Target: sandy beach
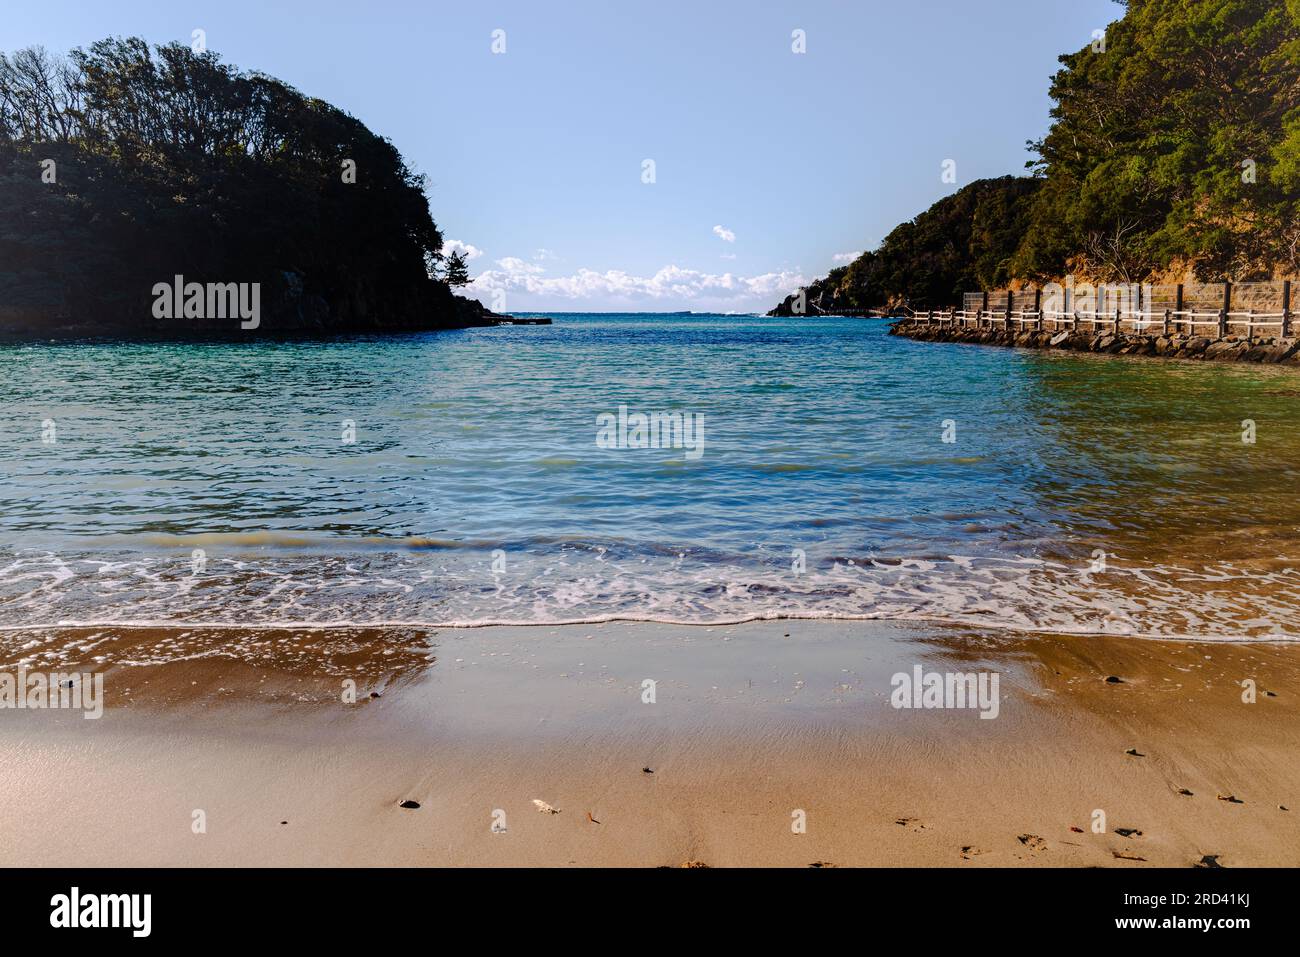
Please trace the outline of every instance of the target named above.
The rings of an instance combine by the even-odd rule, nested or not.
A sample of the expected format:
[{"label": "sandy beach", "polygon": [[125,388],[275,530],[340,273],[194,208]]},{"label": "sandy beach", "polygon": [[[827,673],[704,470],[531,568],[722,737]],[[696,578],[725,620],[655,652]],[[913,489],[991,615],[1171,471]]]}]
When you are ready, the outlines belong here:
[{"label": "sandy beach", "polygon": [[[1174,642],[991,632],[948,626],[870,622],[774,621],[712,628],[645,624],[422,630],[50,629],[0,633],[0,669],[103,671],[107,706],[98,721],[69,710],[0,710],[0,865],[267,865],[814,866],[1197,866],[1208,856],[1222,867],[1300,864],[1300,768],[1292,759],[1300,728],[1295,696],[1300,648],[1288,645]],[[926,672],[996,672],[1000,682],[996,719],[971,708],[895,708],[890,678],[919,666]],[[1242,701],[1245,679],[1255,681],[1255,702]]]}]

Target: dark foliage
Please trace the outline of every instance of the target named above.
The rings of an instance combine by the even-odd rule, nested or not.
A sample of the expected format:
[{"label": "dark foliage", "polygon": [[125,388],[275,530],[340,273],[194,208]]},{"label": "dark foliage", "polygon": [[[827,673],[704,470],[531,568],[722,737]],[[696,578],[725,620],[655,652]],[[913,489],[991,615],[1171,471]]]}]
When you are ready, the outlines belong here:
[{"label": "dark foliage", "polygon": [[453,296],[446,283],[429,278],[443,241],[429,211],[422,178],[411,172],[393,145],[347,114],[265,75],[245,73],[177,43],[152,50],[139,38],[102,40],[61,60],[33,48],[0,59],[0,325],[7,331],[180,335],[230,332],[231,320],[153,318],[153,286],[182,274],[187,282],[261,283],[262,334],[432,328],[474,322],[482,310]]},{"label": "dark foliage", "polygon": [[[1004,285],[1009,278],[1009,259],[1015,252],[1026,225],[1028,202],[1041,184],[1036,179],[1010,176],[974,182],[940,201],[913,220],[894,229],[877,250],[865,253],[849,265],[834,270],[824,279],[813,283],[805,292],[809,312],[902,305],[940,307],[959,300],[962,291]],[[796,297],[790,297],[775,311],[786,316],[794,311]]]}]

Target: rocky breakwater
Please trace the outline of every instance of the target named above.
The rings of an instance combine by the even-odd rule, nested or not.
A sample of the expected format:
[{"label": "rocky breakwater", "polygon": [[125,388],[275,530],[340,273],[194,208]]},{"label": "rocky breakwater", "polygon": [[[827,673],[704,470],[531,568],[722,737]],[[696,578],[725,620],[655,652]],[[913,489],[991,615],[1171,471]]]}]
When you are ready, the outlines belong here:
[{"label": "rocky breakwater", "polygon": [[1157,335],[1128,332],[1071,330],[1021,330],[992,327],[957,326],[905,319],[891,325],[890,334],[927,342],[944,342],[1061,350],[1119,355],[1133,355],[1216,361],[1240,361],[1300,365],[1300,338],[1230,336],[1218,338],[1181,334]]}]

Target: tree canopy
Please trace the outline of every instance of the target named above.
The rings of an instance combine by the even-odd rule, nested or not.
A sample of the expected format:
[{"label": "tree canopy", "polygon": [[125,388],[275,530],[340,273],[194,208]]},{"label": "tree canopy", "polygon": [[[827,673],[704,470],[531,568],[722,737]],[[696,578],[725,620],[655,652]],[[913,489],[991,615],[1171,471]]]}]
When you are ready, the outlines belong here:
[{"label": "tree canopy", "polygon": [[1171,268],[1192,270],[1202,279],[1263,279],[1300,273],[1300,0],[1130,0],[1125,16],[1111,25],[1103,42],[1061,58],[1062,68],[1052,80],[1053,124],[1043,141],[1032,145],[1039,156],[1034,169],[1046,182],[1032,204],[1030,230],[1012,262],[1014,273],[1029,278],[1051,277],[1073,267],[1107,281],[1138,281]]},{"label": "tree canopy", "polygon": [[[56,58],[38,47],[0,56],[0,305],[11,310],[5,324],[109,332],[155,326],[150,309],[154,284],[182,274],[188,281],[261,283],[266,331],[426,328],[462,324],[477,311],[431,275],[441,258],[442,237],[430,214],[423,178],[409,169],[394,146],[351,116],[266,75],[245,72],[180,43],[151,48],[139,38],[111,38]],[[152,329],[160,335],[208,331],[202,322]]]},{"label": "tree canopy", "polygon": [[[1052,123],[1044,139],[1030,145],[1035,154],[1029,178],[977,181],[890,233],[880,248],[810,286],[807,297],[830,308],[862,308],[900,303],[939,306],[957,302],[960,291],[1058,279],[1070,273],[1094,282],[1143,282],[1167,277],[1241,281],[1300,275],[1300,0],[1132,0],[1102,39],[1060,59],[1062,67],[1051,80]],[[776,311],[790,311],[790,299]]]},{"label": "tree canopy", "polygon": [[[1026,226],[1030,201],[1040,184],[1033,178],[1011,176],[977,181],[940,200],[916,218],[895,228],[877,250],[866,252],[846,266],[832,270],[826,278],[812,283],[804,293],[811,312],[850,308],[858,309],[905,303],[916,306],[939,306],[959,300],[963,290],[1004,286],[1010,278],[1009,264]],[[793,313],[795,296],[788,299],[774,311],[786,315]]]}]

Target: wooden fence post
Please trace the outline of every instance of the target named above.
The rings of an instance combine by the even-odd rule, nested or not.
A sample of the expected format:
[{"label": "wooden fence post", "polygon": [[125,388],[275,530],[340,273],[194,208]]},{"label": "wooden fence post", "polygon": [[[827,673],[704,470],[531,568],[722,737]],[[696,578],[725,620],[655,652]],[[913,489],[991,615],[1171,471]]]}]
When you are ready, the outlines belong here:
[{"label": "wooden fence post", "polygon": [[1219,317],[1219,338],[1225,338],[1228,334],[1228,314],[1231,308],[1231,282],[1223,282],[1224,289],[1223,296],[1223,305]]},{"label": "wooden fence post", "polygon": [[1036,315],[1036,326],[1039,331],[1043,331],[1044,327],[1044,319],[1042,313],[1042,291],[1039,287],[1035,292],[1034,310]]},{"label": "wooden fence post", "polygon": [[1288,338],[1291,333],[1291,317],[1290,313],[1291,299],[1291,280],[1285,280],[1282,284],[1282,311],[1283,313],[1281,334],[1283,338]]},{"label": "wooden fence post", "polygon": [[[1175,329],[1182,320],[1181,315],[1184,309],[1184,285],[1180,282],[1176,287],[1174,313],[1180,316],[1175,321]],[[1194,331],[1191,326],[1188,331]]]}]

